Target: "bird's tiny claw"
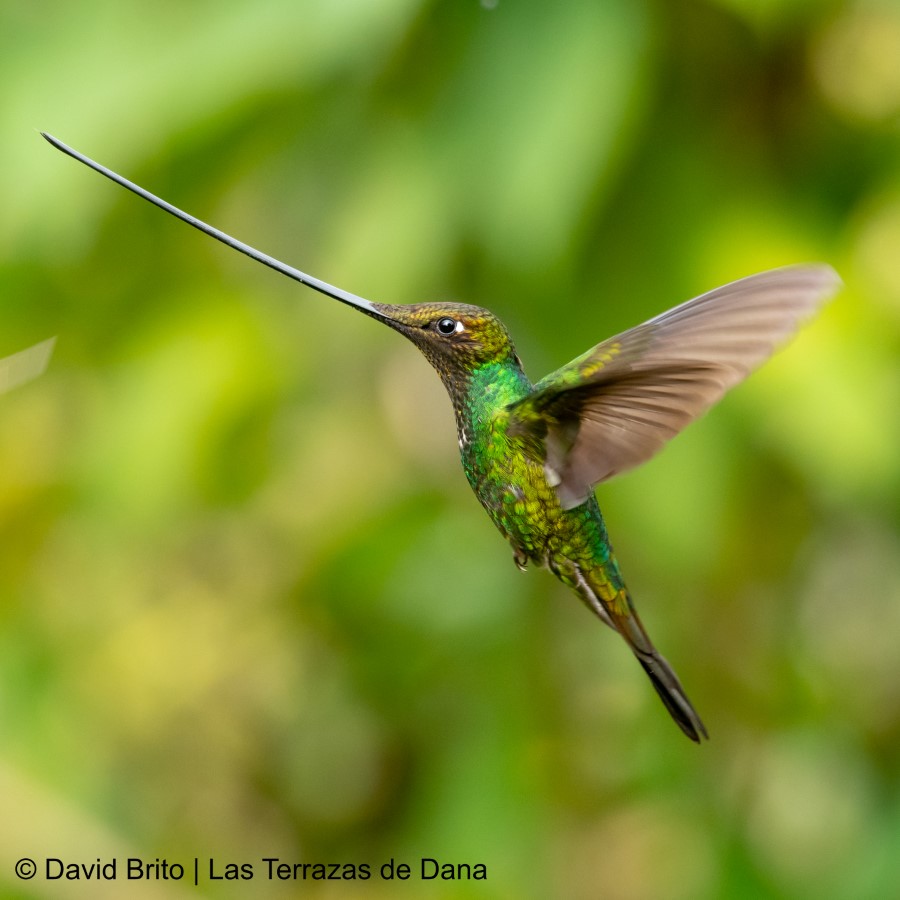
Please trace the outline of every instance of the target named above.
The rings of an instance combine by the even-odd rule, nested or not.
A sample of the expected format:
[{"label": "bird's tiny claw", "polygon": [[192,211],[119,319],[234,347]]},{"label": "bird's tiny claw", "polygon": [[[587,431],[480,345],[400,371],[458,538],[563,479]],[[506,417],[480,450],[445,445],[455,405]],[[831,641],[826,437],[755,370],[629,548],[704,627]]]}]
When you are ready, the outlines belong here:
[{"label": "bird's tiny claw", "polygon": [[525,571],[528,563],[528,557],[526,553],[520,549],[514,549],[513,553],[513,557],[515,564],[520,571]]}]

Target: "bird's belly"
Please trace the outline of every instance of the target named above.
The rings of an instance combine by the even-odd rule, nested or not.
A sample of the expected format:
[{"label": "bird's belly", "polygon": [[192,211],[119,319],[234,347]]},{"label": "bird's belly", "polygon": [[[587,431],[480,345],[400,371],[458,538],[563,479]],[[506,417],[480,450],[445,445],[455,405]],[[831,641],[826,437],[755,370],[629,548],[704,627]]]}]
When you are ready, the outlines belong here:
[{"label": "bird's belly", "polygon": [[492,445],[482,445],[482,449],[493,452],[463,453],[463,467],[474,492],[496,526],[512,546],[517,563],[523,565],[527,562],[554,567],[553,562],[565,559],[581,565],[587,570],[597,565],[608,566],[612,553],[604,522],[595,498],[591,496],[583,505],[567,510],[562,508],[556,490],[546,479],[543,466],[524,454],[513,452],[508,445],[499,453],[496,440]]},{"label": "bird's belly", "polygon": [[547,481],[542,467],[528,459],[516,459],[513,465],[469,466],[464,465],[471,486],[496,526],[512,545],[518,557],[543,564],[559,542],[567,514],[561,507],[555,490]]}]

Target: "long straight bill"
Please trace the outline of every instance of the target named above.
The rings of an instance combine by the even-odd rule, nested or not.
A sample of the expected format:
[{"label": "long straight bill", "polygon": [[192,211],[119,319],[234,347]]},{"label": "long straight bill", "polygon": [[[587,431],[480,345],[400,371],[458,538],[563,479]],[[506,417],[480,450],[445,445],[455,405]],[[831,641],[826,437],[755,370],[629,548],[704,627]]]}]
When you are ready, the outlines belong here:
[{"label": "long straight bill", "polygon": [[367,300],[307,274],[255,249],[176,207],[70,147],[51,135],[41,132],[42,136],[56,148],[181,220],[230,247],[267,266],[319,292],[383,319],[385,315]]}]

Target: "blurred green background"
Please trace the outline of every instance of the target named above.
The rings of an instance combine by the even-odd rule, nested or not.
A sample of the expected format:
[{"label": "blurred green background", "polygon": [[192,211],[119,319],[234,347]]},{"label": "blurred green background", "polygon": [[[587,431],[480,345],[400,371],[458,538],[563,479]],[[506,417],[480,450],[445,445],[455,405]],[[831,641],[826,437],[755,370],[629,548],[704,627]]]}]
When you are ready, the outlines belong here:
[{"label": "blurred green background", "polygon": [[[7,3],[0,14],[0,356],[55,334],[59,344],[45,377],[0,397],[0,888],[3,897],[395,897],[392,883],[266,883],[259,859],[378,864],[389,860],[485,863],[487,882],[408,882],[401,895],[476,898],[850,898],[900,896],[900,9],[895,2],[781,0],[589,0],[546,3],[405,0]],[[521,575],[461,475],[450,405],[430,368],[400,336],[221,247],[52,150],[36,133],[43,128],[170,200],[278,257],[375,301],[458,299],[490,307],[508,323],[530,376],[539,377],[603,338],[716,285],[771,266],[818,259],[835,265],[847,287],[793,345],[647,465],[598,491],[613,540],[647,627],[681,676],[713,739],[698,749],[675,729],[628,650],[545,571]],[[256,863],[254,882],[117,884],[17,881],[12,866],[19,856]]]}]

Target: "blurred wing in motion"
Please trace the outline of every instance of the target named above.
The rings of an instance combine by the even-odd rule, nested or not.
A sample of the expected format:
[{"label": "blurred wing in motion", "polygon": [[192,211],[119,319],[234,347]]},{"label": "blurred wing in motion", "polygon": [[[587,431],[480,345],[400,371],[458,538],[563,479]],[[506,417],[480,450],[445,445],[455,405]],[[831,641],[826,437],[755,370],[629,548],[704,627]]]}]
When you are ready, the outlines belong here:
[{"label": "blurred wing in motion", "polygon": [[841,284],[836,272],[825,264],[782,268],[747,277],[711,291],[601,343],[537,383],[531,395],[509,408],[510,434],[523,436],[525,445],[540,454],[549,481],[556,486],[563,508],[575,507],[588,499],[594,485],[651,458],[666,442],[701,415],[773,353]]},{"label": "blurred wing in motion", "polygon": [[55,337],[32,346],[26,349],[0,359],[0,394],[4,393],[25,384],[41,375],[46,368],[56,341]]}]

